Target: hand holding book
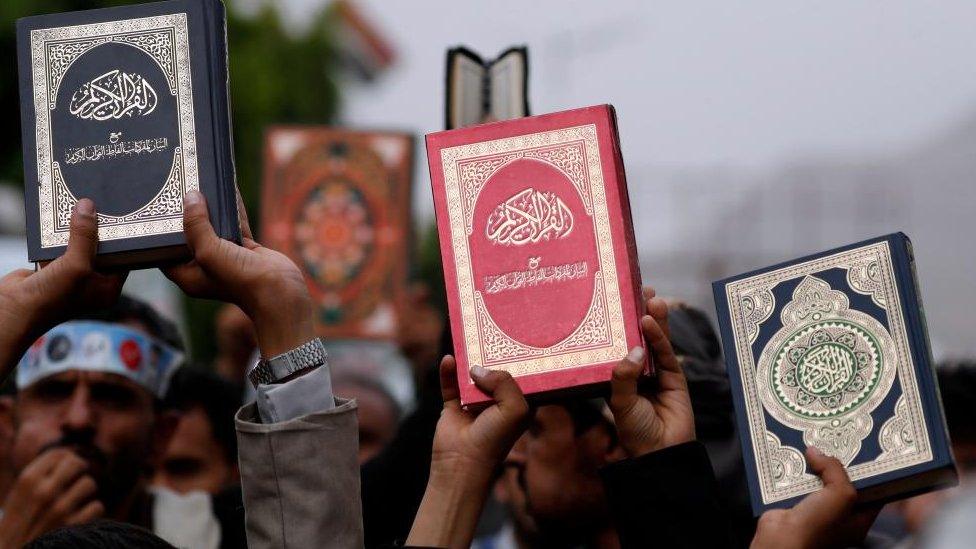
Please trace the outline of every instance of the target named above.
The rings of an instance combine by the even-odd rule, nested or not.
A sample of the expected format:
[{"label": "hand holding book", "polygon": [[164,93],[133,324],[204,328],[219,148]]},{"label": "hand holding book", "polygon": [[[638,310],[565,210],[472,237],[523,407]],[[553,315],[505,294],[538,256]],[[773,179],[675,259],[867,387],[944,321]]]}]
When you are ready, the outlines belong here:
[{"label": "hand holding book", "polygon": [[263,356],[272,357],[294,348],[314,338],[311,301],[302,274],[294,263],[283,254],[262,246],[253,240],[246,216],[241,219],[243,240],[241,245],[219,238],[209,219],[206,198],[199,191],[187,194],[184,205],[184,228],[188,245],[194,258],[186,263],[164,269],[164,273],[185,292],[192,297],[220,300],[238,305],[254,322],[259,347]]},{"label": "hand holding book", "polygon": [[474,383],[495,401],[492,405],[477,413],[462,408],[458,386],[457,365],[453,357],[447,355],[440,364],[440,381],[444,406],[435,432],[428,485],[406,544],[410,546],[455,547],[469,547],[496,469],[527,426],[530,410],[522,391],[508,372],[490,371],[480,367],[470,370]]},{"label": "hand holding book", "polygon": [[614,367],[611,380],[611,397],[608,402],[614,419],[621,445],[629,457],[634,458],[668,447],[695,440],[694,417],[685,377],[671,344],[667,321],[668,307],[663,299],[655,296],[654,288],[644,287],[646,314],[641,320],[641,327],[644,337],[653,353],[654,362],[658,369],[658,384],[653,392],[640,390],[639,386],[645,362],[643,348],[636,347]]},{"label": "hand holding book", "polygon": [[50,328],[70,317],[74,312],[108,306],[118,298],[128,272],[108,274],[98,273],[94,267],[98,239],[95,206],[91,200],[81,199],[71,215],[69,240],[64,254],[36,271],[23,269],[12,272],[0,279],[0,340],[0,379],[4,379],[30,343]]},{"label": "hand holding book", "polygon": [[772,509],[763,514],[758,523],[757,532],[751,544],[751,548],[830,547],[844,547],[861,545],[869,529],[874,522],[883,505],[879,503],[856,508],[857,492],[840,461],[822,453],[814,447],[806,449],[806,458],[811,468],[823,481],[823,489],[808,495],[790,510]]}]

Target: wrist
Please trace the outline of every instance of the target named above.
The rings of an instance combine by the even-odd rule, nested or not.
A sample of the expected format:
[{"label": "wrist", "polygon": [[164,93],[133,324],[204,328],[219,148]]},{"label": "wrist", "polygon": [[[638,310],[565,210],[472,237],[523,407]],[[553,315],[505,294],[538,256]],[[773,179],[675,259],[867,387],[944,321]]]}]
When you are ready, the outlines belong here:
[{"label": "wrist", "polygon": [[448,463],[432,461],[431,473],[424,496],[407,540],[408,546],[455,547],[469,546],[491,483],[490,475],[482,475],[477,468],[466,467],[462,460],[452,460]]},{"label": "wrist", "polygon": [[306,289],[303,287],[299,290],[280,291],[274,299],[260,301],[248,312],[254,325],[257,344],[262,357],[271,358],[304,344],[316,337],[312,313],[312,304]]}]

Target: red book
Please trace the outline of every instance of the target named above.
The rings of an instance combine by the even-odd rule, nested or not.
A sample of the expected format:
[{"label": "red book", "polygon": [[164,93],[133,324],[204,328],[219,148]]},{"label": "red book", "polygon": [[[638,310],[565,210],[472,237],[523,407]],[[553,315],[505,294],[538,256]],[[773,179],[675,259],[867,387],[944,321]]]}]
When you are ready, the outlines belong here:
[{"label": "red book", "polygon": [[319,335],[330,338],[395,339],[405,307],[410,228],[410,208],[413,144],[412,135],[391,132],[362,132],[322,127],[286,127],[269,128],[265,140],[265,170],[262,201],[262,243],[290,257],[303,271],[317,309],[315,315]]},{"label": "red book", "polygon": [[604,105],[429,134],[426,141],[462,401],[463,405],[479,405],[491,400],[472,383],[467,371],[474,365],[511,372],[526,394],[537,398],[570,391],[595,391],[610,380],[612,368],[632,347],[644,345],[638,323],[642,312],[639,266],[613,107]]}]

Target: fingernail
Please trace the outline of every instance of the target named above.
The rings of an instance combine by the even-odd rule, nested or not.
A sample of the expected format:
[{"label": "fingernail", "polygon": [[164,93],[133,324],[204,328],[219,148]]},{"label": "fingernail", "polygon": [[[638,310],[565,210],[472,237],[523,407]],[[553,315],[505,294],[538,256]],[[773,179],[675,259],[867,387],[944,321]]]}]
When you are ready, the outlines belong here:
[{"label": "fingernail", "polygon": [[193,206],[202,202],[203,198],[201,192],[193,190],[187,193],[184,198],[184,206]]},{"label": "fingernail", "polygon": [[814,456],[819,457],[823,457],[825,456],[821,450],[815,446],[809,446],[808,449]]},{"label": "fingernail", "polygon": [[75,206],[75,210],[78,214],[86,216],[90,216],[94,215],[94,204],[92,200],[84,198],[77,202]]},{"label": "fingernail", "polygon": [[470,368],[469,372],[472,377],[478,379],[483,379],[488,373],[487,369],[479,365],[474,365]]},{"label": "fingernail", "polygon": [[644,349],[641,347],[633,347],[629,352],[627,356],[627,360],[638,365],[644,361],[645,353]]}]

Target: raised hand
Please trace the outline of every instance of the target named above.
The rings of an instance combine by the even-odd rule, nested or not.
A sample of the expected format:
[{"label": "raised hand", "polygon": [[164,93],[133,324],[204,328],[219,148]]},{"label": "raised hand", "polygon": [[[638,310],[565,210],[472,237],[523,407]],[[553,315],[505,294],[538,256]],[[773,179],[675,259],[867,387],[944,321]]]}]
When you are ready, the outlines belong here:
[{"label": "raised hand", "polygon": [[653,289],[648,287],[644,293],[647,314],[641,320],[641,328],[646,341],[651,349],[657,371],[657,386],[654,390],[638,388],[644,361],[644,350],[636,346],[613,370],[609,406],[613,414],[621,445],[629,457],[637,457],[667,447],[690,441],[695,439],[694,417],[689,395],[687,382],[669,339],[668,318],[668,305],[662,298],[656,297]]},{"label": "raised hand", "polygon": [[856,508],[857,494],[843,466],[837,459],[825,455],[813,446],[806,450],[806,458],[812,469],[825,483],[822,489],[807,496],[792,508],[766,511],[760,519],[751,548],[802,549],[858,546],[862,542],[881,509],[880,504]]},{"label": "raised hand", "polygon": [[87,473],[87,463],[70,449],[56,448],[42,453],[24,469],[11,488],[3,505],[4,514],[0,522],[0,549],[21,547],[30,540],[46,532],[60,527],[84,523],[101,517],[104,512],[104,505],[96,499],[96,483]]},{"label": "raised hand", "polygon": [[441,361],[440,378],[444,407],[435,432],[430,478],[424,497],[407,541],[408,546],[469,547],[495,470],[527,426],[529,415],[529,407],[520,389],[509,373],[489,370],[476,366],[471,368],[471,376],[477,386],[495,400],[494,404],[476,414],[461,408],[457,380],[456,363],[453,357],[447,356]]},{"label": "raised hand", "polygon": [[30,344],[47,330],[68,319],[76,312],[96,308],[104,308],[113,305],[121,292],[127,273],[102,274],[94,270],[94,262],[98,245],[97,221],[94,203],[88,199],[80,199],[76,205],[71,217],[69,239],[65,253],[36,272],[24,269],[11,272],[0,280],[0,379],[5,378]]},{"label": "raised hand", "polygon": [[[194,191],[187,194],[184,201],[184,231],[193,259],[187,263],[164,269],[166,275],[190,296],[224,301],[239,306],[254,322],[258,345],[263,356],[270,358],[299,346],[315,337],[312,315],[312,305],[306,284],[298,267],[285,255],[260,245],[253,238],[245,215],[241,220],[243,238],[241,245],[219,238],[210,223],[206,201],[201,193]],[[239,212],[244,213],[243,207],[239,205]]]}]

